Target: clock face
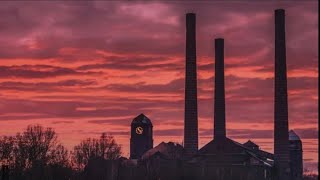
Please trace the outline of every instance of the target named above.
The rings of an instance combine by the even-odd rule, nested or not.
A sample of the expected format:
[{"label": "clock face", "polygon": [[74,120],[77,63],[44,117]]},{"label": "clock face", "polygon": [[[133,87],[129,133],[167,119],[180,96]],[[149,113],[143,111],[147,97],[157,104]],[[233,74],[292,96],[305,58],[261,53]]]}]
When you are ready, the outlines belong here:
[{"label": "clock face", "polygon": [[140,127],[137,127],[135,131],[136,131],[136,134],[142,134],[143,132],[143,128],[139,126]]}]

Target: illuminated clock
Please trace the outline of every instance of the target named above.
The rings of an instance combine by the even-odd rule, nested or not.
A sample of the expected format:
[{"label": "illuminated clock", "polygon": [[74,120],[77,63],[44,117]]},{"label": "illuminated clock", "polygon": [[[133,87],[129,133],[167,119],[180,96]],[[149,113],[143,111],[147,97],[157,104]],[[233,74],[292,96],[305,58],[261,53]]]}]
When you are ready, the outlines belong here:
[{"label": "illuminated clock", "polygon": [[143,132],[143,128],[139,126],[140,127],[137,127],[135,131],[136,131],[136,134],[142,134]]}]

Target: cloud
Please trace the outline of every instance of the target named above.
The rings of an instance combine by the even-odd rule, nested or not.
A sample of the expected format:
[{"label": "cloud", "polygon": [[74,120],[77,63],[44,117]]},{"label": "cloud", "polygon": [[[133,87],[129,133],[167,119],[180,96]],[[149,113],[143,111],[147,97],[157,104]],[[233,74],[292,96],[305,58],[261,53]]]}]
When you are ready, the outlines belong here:
[{"label": "cloud", "polygon": [[183,133],[183,130],[181,129],[167,129],[163,130],[155,130],[154,133],[155,136],[180,136],[180,138]]},{"label": "cloud", "polygon": [[154,94],[163,93],[183,93],[184,85],[184,79],[177,79],[173,81],[172,81],[167,84],[149,84],[143,83],[143,82],[131,85],[117,84],[113,84],[107,85],[106,89],[107,88],[113,91],[121,91],[133,93],[156,93]]},{"label": "cloud", "polygon": [[67,124],[74,123],[74,121],[56,121],[52,122],[52,124]]},{"label": "cloud", "polygon": [[0,85],[0,89],[2,90],[6,90],[25,91],[34,91],[32,92],[39,91],[45,92],[52,91],[56,91],[54,92],[61,91],[67,91],[71,90],[68,88],[73,88],[84,87],[96,84],[97,83],[93,80],[87,80],[69,79],[71,80],[67,80],[55,82],[47,82],[29,83],[19,82],[9,81],[1,82]]},{"label": "cloud", "polygon": [[13,65],[15,66],[0,66],[0,78],[45,78],[61,76],[76,75],[82,75],[99,74],[95,72],[82,72],[74,70],[69,68],[52,66],[48,65],[23,65],[17,66]]}]

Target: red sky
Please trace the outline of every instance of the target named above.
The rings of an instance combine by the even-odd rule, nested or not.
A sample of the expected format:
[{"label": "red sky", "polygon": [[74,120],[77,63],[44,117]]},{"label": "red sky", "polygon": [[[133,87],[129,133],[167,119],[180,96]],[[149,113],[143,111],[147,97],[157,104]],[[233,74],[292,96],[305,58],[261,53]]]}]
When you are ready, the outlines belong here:
[{"label": "red sky", "polygon": [[227,3],[205,1],[201,2],[163,1],[149,3],[135,2],[106,2],[102,1],[90,2],[83,1],[79,2],[5,2],[1,1],[0,8],[0,135],[12,135],[24,129],[28,124],[40,124],[54,128],[59,135],[60,141],[70,149],[82,139],[89,137],[98,137],[101,132],[112,133],[123,147],[124,156],[128,156],[130,120],[141,113],[145,114],[153,121],[155,146],[162,141],[183,142],[183,130],[185,46],[185,12],[193,12],[197,13],[197,46],[199,129],[201,147],[212,139],[213,133],[214,38],[223,37],[225,41],[226,95],[227,135],[240,142],[251,139],[267,151],[273,152],[273,92],[274,54],[274,10],[283,7],[286,11],[286,32],[289,102],[289,126],[303,139],[305,167],[316,169],[318,161],[318,35],[318,5],[317,1],[297,2],[293,1],[252,3],[236,1]]}]

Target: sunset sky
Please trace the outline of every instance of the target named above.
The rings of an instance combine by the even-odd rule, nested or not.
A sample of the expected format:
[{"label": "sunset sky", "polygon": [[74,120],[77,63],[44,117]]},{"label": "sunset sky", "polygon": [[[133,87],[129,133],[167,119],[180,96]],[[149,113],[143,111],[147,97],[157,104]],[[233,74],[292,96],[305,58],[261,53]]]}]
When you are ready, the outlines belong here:
[{"label": "sunset sky", "polygon": [[185,13],[194,12],[197,16],[198,107],[199,111],[199,138],[200,148],[213,138],[214,38],[225,38],[226,114],[227,136],[242,143],[250,139],[258,144],[266,151],[273,152],[273,104],[274,50],[274,10],[283,7],[286,11],[286,30],[289,106],[289,128],[295,130],[303,142],[305,167],[316,171],[318,160],[318,1],[297,2],[293,1],[249,3],[249,1],[219,2],[211,3],[207,1],[198,2],[168,1],[155,1],[151,3],[133,2],[96,1],[64,2],[60,1],[48,2],[8,2],[0,1],[0,135],[12,135],[23,130],[30,124],[38,124],[55,129],[59,136],[59,140],[69,149],[87,137],[97,137],[103,132],[111,133],[123,147],[123,155],[129,157],[129,132],[131,120],[142,112],[152,120],[154,128],[154,146],[163,141],[172,141],[181,143],[183,139],[185,55]]}]

